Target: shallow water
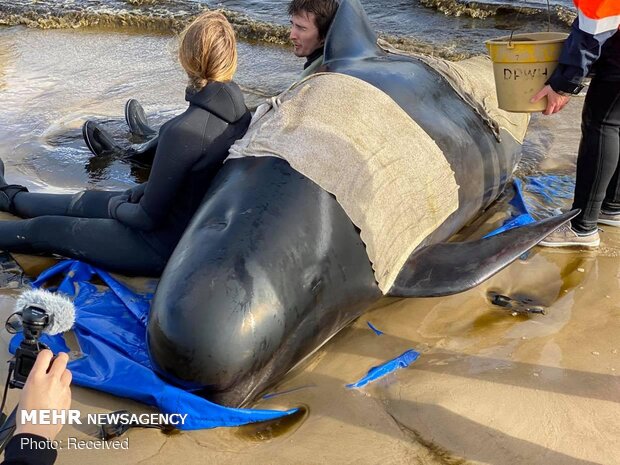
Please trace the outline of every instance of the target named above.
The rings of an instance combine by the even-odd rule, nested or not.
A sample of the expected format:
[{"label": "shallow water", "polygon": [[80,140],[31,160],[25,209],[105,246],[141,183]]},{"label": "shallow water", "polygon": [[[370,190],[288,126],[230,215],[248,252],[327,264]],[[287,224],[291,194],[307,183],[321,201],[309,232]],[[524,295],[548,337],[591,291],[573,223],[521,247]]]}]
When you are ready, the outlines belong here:
[{"label": "shallow water", "polygon": [[[94,118],[103,122],[122,142],[131,143],[123,118],[124,103],[129,97],[139,98],[156,126],[185,108],[184,94],[185,78],[172,53],[175,43],[171,36],[104,32],[92,29],[77,32],[72,30],[45,30],[14,27],[0,29],[0,70],[0,85],[3,89],[0,95],[0,156],[7,165],[7,177],[36,190],[74,190],[88,185],[101,188],[125,187],[142,178],[144,174],[121,162],[106,166],[95,166],[82,140],[81,126],[86,118]],[[240,64],[237,82],[248,89],[247,99],[250,106],[263,96],[275,94],[293,80],[302,62],[283,48],[239,43]]]}]

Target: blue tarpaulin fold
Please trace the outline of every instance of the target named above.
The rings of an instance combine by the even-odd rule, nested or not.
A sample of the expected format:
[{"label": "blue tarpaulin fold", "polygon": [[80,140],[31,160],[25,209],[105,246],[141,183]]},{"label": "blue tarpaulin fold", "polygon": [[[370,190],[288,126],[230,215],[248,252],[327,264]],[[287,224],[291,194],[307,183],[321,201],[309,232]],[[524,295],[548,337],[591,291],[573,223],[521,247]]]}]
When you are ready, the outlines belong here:
[{"label": "blue tarpaulin fold", "polygon": [[382,364],[374,367],[369,370],[366,376],[365,376],[355,383],[349,384],[345,387],[352,388],[361,388],[372,382],[389,374],[396,370],[408,367],[412,363],[419,359],[420,353],[414,350],[410,349],[397,357]]},{"label": "blue tarpaulin fold", "polygon": [[382,331],[377,328],[369,321],[368,320],[367,324],[370,329],[378,336],[380,336],[384,334],[383,331]]},{"label": "blue tarpaulin fold", "polygon": [[491,237],[506,231],[528,224],[535,222],[535,220],[532,216],[529,209],[526,204],[523,194],[522,184],[519,179],[515,178],[513,183],[515,194],[509,203],[512,209],[512,216],[506,220],[503,225],[484,236],[486,238]]},{"label": "blue tarpaulin fold", "polygon": [[[146,326],[151,296],[136,294],[104,271],[76,260],[67,260],[60,263],[42,273],[32,286],[39,287],[57,275],[65,275],[56,291],[73,298],[76,309],[76,322],[73,330],[84,356],[70,362],[69,367],[73,375],[73,382],[78,385],[103,391],[117,396],[129,398],[158,408],[162,413],[173,413],[188,414],[185,423],[178,428],[187,430],[239,425],[273,419],[293,413],[295,409],[286,411],[238,409],[221,406],[165,382],[154,373],[148,356],[146,342]],[[55,352],[70,350],[61,335],[51,336],[44,335],[41,339]],[[100,279],[109,287],[103,291],[89,281],[95,276]],[[17,334],[11,341],[9,349],[14,352],[22,338],[22,334]]]},{"label": "blue tarpaulin fold", "polygon": [[531,223],[541,218],[558,214],[562,207],[568,207],[566,201],[572,199],[574,187],[574,178],[564,175],[530,175],[522,179],[516,178],[513,181],[514,196],[509,203],[511,216],[506,220],[502,226],[489,233],[485,237],[490,237],[508,230]]}]

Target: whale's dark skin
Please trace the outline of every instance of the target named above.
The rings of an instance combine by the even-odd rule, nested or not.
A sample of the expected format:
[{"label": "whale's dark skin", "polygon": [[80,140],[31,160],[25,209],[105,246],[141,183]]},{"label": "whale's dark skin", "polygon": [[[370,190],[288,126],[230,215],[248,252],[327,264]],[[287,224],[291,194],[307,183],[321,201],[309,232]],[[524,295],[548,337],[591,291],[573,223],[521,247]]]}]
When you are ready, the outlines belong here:
[{"label": "whale's dark skin", "polygon": [[148,330],[150,356],[163,371],[189,381],[198,381],[206,390],[209,398],[228,405],[239,405],[254,392],[263,388],[349,323],[380,296],[364,246],[355,227],[333,197],[314,183],[295,171],[284,160],[268,157],[231,160],[225,164],[203,205],[179,244],[162,277],[152,307]]},{"label": "whale's dark skin", "polygon": [[[202,205],[166,267],[153,301],[148,328],[148,343],[153,366],[169,380],[200,390],[209,399],[231,406],[243,405],[282,377],[287,372],[382,297],[359,233],[333,196],[291,168],[286,161],[273,157],[248,158],[229,160],[216,177]],[[509,134],[504,132],[499,143],[490,128],[456,93],[438,73],[416,59],[386,53],[377,48],[376,39],[358,0],[343,0],[327,37],[324,70],[355,76],[383,90],[437,142],[454,171],[459,189],[459,208],[413,252],[389,293],[396,296],[427,296],[452,294],[472,287],[504,267],[569,218],[570,214],[487,239],[468,243],[442,243],[486,207],[501,193],[517,162],[521,147]]]}]

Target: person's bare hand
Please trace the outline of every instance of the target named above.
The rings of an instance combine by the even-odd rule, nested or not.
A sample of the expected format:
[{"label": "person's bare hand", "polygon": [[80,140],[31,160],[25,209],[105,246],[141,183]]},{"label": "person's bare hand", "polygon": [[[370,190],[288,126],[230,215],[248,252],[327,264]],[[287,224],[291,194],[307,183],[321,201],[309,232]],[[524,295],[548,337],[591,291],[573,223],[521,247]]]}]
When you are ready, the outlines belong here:
[{"label": "person's bare hand", "polygon": [[535,103],[542,99],[542,98],[547,97],[547,105],[546,109],[542,113],[545,115],[550,115],[558,112],[562,110],[570,100],[570,96],[564,96],[557,93],[552,89],[550,85],[546,85],[535,95],[530,99],[530,103]]},{"label": "person's bare hand", "polygon": [[53,357],[52,351],[42,350],[39,354],[28,377],[20,397],[19,406],[17,414],[17,424],[15,434],[28,433],[45,437],[49,440],[53,440],[62,428],[62,424],[38,425],[21,423],[21,411],[44,410],[55,410],[59,411],[68,410],[71,405],[71,396],[70,385],[73,374],[66,368],[69,358],[66,353],[59,353],[50,368],[50,363]]}]

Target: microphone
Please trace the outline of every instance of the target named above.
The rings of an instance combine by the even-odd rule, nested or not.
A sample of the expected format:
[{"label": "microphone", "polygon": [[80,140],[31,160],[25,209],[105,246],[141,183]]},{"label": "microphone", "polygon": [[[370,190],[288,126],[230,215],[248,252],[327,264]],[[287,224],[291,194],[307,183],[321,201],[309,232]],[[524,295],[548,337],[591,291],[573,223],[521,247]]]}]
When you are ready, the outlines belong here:
[{"label": "microphone", "polygon": [[23,315],[24,311],[31,306],[42,311],[48,315],[48,321],[42,332],[52,335],[63,333],[71,329],[75,322],[75,316],[76,310],[72,301],[65,297],[59,294],[55,294],[42,289],[31,289],[22,293],[15,303],[15,311]]},{"label": "microphone", "polygon": [[[21,322],[21,329],[23,329],[23,338],[15,350],[15,355],[9,362],[9,372],[4,394],[5,400],[8,387],[20,389],[24,387],[40,352],[44,349],[50,349],[47,345],[39,341],[40,334],[44,332],[50,335],[55,335],[70,330],[74,324],[76,311],[73,302],[64,296],[40,289],[31,289],[22,293],[17,300],[15,306],[15,313],[8,318],[6,325],[7,329],[17,330],[16,325],[9,322],[13,316],[20,317],[16,320]],[[8,440],[15,432],[18,407],[16,407],[10,415],[0,422],[0,453],[5,447]],[[4,401],[2,401],[1,411],[4,406]]]}]

